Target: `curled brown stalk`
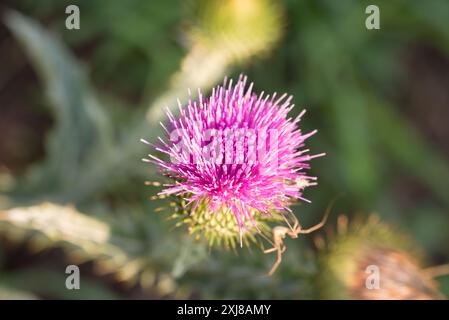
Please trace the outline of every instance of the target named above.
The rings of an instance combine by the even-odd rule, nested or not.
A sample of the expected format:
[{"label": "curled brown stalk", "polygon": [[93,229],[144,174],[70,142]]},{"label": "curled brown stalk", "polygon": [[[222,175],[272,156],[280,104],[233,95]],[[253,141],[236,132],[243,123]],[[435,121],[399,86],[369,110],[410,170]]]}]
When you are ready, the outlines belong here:
[{"label": "curled brown stalk", "polygon": [[331,201],[331,202],[326,210],[324,215],[321,221],[315,225],[307,229],[304,230],[296,216],[292,212],[293,225],[283,226],[277,226],[273,228],[272,233],[272,241],[273,247],[264,251],[265,254],[273,252],[277,252],[277,258],[273,266],[268,274],[270,276],[274,273],[280,264],[282,260],[282,255],[286,249],[286,245],[284,244],[284,240],[287,235],[291,238],[297,238],[301,234],[309,234],[323,227],[326,223],[332,207],[338,197]]}]

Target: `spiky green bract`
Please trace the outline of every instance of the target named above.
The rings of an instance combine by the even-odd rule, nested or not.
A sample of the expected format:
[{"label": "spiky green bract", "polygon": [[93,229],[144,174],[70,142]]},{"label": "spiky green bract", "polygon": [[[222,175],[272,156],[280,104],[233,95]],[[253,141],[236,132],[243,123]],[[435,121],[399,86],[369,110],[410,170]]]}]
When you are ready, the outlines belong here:
[{"label": "spiky green bract", "polygon": [[[199,205],[193,215],[183,199],[179,198],[174,201],[170,202],[170,210],[173,210],[172,219],[176,220],[176,227],[186,226],[189,233],[197,240],[207,242],[210,248],[215,247],[235,250],[240,242],[240,229],[233,215],[227,214],[227,209],[225,208],[213,213],[207,211],[204,204]],[[243,233],[242,240],[244,245],[248,247],[252,244],[260,245],[264,237],[268,239],[271,235],[271,227],[268,223],[282,220],[282,215],[274,213],[270,216],[255,215],[256,226],[248,220],[246,223],[246,232]]]}]

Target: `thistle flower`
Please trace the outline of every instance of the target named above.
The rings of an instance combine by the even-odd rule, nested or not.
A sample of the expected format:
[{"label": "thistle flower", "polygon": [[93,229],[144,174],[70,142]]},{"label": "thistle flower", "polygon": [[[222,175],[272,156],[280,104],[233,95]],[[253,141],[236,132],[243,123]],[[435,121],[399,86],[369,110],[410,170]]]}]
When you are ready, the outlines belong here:
[{"label": "thistle flower", "polygon": [[423,268],[422,253],[408,236],[381,222],[377,216],[371,215],[367,222],[355,221],[349,225],[347,216],[340,216],[338,220],[338,235],[329,237],[327,249],[323,240],[317,237],[317,243],[320,248],[320,269],[318,281],[322,298],[329,299],[400,300],[443,299],[443,295],[439,292],[437,282],[433,279],[434,275],[428,270]]},{"label": "thistle flower", "polygon": [[[185,107],[178,100],[179,110],[178,118],[168,110],[169,126],[163,126],[167,134],[165,139],[159,138],[160,144],[154,146],[156,150],[170,157],[169,162],[150,154],[144,161],[155,163],[162,169],[163,174],[172,180],[159,195],[164,196],[176,196],[183,200],[181,205],[188,214],[184,215],[187,223],[194,224],[195,230],[203,231],[210,226],[218,226],[214,231],[218,237],[227,232],[223,221],[232,221],[236,227],[230,232],[240,239],[241,246],[245,231],[252,233],[260,232],[261,221],[280,218],[285,213],[290,212],[289,205],[299,200],[305,200],[301,194],[305,187],[316,184],[316,178],[306,174],[310,160],[324,154],[308,155],[308,149],[302,149],[306,139],[315,134],[316,130],[304,135],[298,127],[304,110],[294,119],[288,117],[288,113],[293,109],[292,97],[260,94],[253,93],[251,84],[246,88],[247,77],[240,77],[236,84],[225,80],[222,86],[216,87],[208,98],[204,97],[199,90],[197,102],[190,100]],[[199,221],[214,221],[220,222],[209,224]]]},{"label": "thistle flower", "polygon": [[270,49],[281,37],[283,26],[283,11],[281,5],[277,1],[269,0],[205,0],[197,2],[197,12],[190,35],[192,41],[214,51],[218,49],[227,61],[233,60],[242,62],[255,55],[263,53]]}]

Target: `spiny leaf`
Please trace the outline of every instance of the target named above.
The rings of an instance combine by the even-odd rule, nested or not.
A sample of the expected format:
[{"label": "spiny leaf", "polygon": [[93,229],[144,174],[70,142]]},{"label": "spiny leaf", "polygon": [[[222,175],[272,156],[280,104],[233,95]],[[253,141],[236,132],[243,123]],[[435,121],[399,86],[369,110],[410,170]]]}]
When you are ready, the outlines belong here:
[{"label": "spiny leaf", "polygon": [[[149,267],[150,263],[142,258],[134,258],[115,243],[114,237],[111,233],[110,225],[103,221],[84,215],[71,206],[60,206],[50,203],[45,203],[31,207],[15,208],[0,212],[0,233],[11,241],[18,243],[27,242],[31,252],[35,253],[46,249],[57,248],[63,249],[69,261],[79,264],[89,261],[94,262],[94,271],[98,274],[112,274],[120,281],[132,285],[142,280],[141,275],[145,274],[147,280],[150,272],[153,274],[153,282],[146,284],[164,296],[169,293],[166,288],[173,288],[174,285],[167,286],[170,280],[168,276],[163,274],[157,274]],[[164,283],[160,282],[161,277],[165,277]]]},{"label": "spiny leaf", "polygon": [[0,300],[33,300],[38,298],[31,293],[19,290],[9,288],[4,286],[0,286]]},{"label": "spiny leaf", "polygon": [[6,24],[25,48],[45,87],[52,110],[56,118],[55,126],[47,141],[47,156],[44,162],[40,165],[35,177],[36,191],[41,192],[46,189],[50,191],[69,192],[78,179],[79,174],[86,162],[94,161],[96,156],[107,153],[112,140],[111,130],[109,120],[97,101],[95,94],[89,86],[84,70],[71,54],[57,38],[44,29],[37,23],[17,12],[9,12],[6,16]]},{"label": "spiny leaf", "polygon": [[59,206],[49,203],[45,203],[31,207],[15,208],[0,212],[0,232],[5,234],[9,238],[18,241],[23,241],[30,237],[30,245],[32,250],[37,252],[44,249],[61,246],[66,249],[68,253],[76,257],[80,254],[93,259],[105,256],[114,257],[114,261],[123,263],[127,261],[128,257],[117,247],[108,242],[110,239],[110,228],[108,224],[80,213],[74,207],[66,206],[68,207]]}]

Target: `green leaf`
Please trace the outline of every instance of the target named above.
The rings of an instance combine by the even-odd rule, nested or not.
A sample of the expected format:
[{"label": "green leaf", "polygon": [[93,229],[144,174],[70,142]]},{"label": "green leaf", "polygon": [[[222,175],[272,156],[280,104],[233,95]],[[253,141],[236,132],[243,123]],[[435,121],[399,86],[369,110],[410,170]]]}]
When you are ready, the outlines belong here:
[{"label": "green leaf", "polygon": [[75,261],[82,262],[90,260],[110,258],[114,260],[117,265],[128,263],[129,257],[118,247],[110,243],[111,237],[110,225],[100,220],[90,217],[79,212],[73,206],[60,206],[47,202],[39,205],[28,207],[13,208],[5,211],[0,211],[0,234],[4,234],[8,239],[19,243],[28,241],[31,252],[38,252],[45,249],[59,247],[63,248],[71,259]]},{"label": "green leaf", "polygon": [[33,300],[38,298],[32,294],[31,293],[15,289],[12,289],[8,287],[2,286],[0,286],[0,300]]},{"label": "green leaf", "polygon": [[93,218],[79,212],[73,206],[60,206],[50,203],[44,203],[35,206],[15,208],[0,212],[0,233],[12,242],[19,243],[26,243],[31,253],[37,253],[47,249],[56,248],[62,248],[69,261],[78,264],[91,261],[95,264],[95,271],[99,274],[114,274],[119,280],[126,281],[131,280],[137,276],[142,264],[139,260],[134,259],[120,247],[114,243],[111,233],[111,228],[106,222]]},{"label": "green leaf", "polygon": [[132,239],[121,236],[119,230],[112,231],[112,227],[104,221],[89,216],[79,212],[72,206],[61,206],[46,202],[35,206],[14,208],[4,211],[0,211],[0,234],[13,243],[26,243],[31,255],[48,249],[57,248],[62,249],[69,263],[80,264],[87,262],[93,262],[93,272],[99,275],[109,274],[114,276],[116,280],[127,285],[138,283],[145,288],[151,289],[153,293],[162,297],[168,294],[172,294],[175,287],[173,279],[169,274],[155,271],[151,258],[137,253],[128,248],[132,246]]},{"label": "green leaf", "polygon": [[100,106],[95,94],[89,86],[84,69],[66,49],[61,41],[30,19],[16,12],[9,12],[6,16],[6,24],[24,47],[45,87],[48,99],[55,117],[55,126],[48,137],[47,146],[47,156],[34,172],[34,188],[41,193],[48,191],[69,192],[71,187],[75,184],[86,163],[94,161],[96,156],[108,154],[112,139],[112,132],[108,118]]},{"label": "green leaf", "polygon": [[[2,299],[2,292],[7,299],[36,299],[40,296],[47,298],[70,299],[119,299],[118,295],[105,288],[101,284],[81,276],[80,289],[76,290],[68,290],[65,285],[67,274],[65,274],[65,268],[61,268],[61,270],[57,270],[40,267],[34,267],[32,268],[22,269],[11,272],[0,274],[0,279],[9,287],[19,288],[17,289],[8,289],[3,292],[0,286],[0,299]],[[34,292],[29,294],[29,291]]]}]

